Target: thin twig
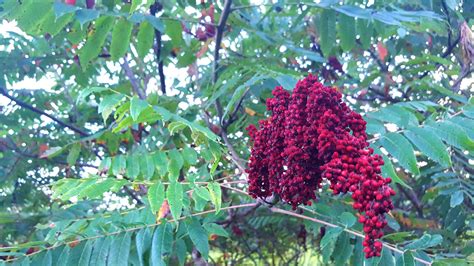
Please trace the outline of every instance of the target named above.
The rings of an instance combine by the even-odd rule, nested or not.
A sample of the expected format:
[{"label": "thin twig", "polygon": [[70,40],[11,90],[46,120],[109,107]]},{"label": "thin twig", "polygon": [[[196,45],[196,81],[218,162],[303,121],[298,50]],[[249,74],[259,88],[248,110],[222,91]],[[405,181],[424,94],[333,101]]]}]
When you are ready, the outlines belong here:
[{"label": "thin twig", "polygon": [[226,22],[229,15],[231,11],[231,8],[232,0],[226,0],[224,4],[224,7],[218,24],[216,30],[216,36],[214,54],[213,69],[212,76],[212,80],[214,84],[217,82],[218,75],[219,59],[219,52],[225,27]]},{"label": "thin twig", "polygon": [[[346,232],[362,238],[366,237],[362,234],[358,232],[344,228],[334,224],[321,220],[311,217],[300,214],[290,211],[282,209],[275,207],[273,207],[269,209],[273,212],[292,216],[298,218],[307,220],[315,222],[334,228],[342,228],[342,230]],[[404,253],[404,251],[391,246],[386,243],[382,242],[383,246],[395,252],[402,254]],[[421,259],[417,257],[414,257],[415,260],[426,265],[431,265],[431,262]]]},{"label": "thin twig", "polygon": [[[155,27],[155,45],[154,50],[156,58],[156,60],[158,64],[158,71],[160,79],[160,87],[163,94],[164,95],[166,95],[166,85],[164,72],[163,59],[161,58],[162,40],[162,33],[158,30]],[[162,10],[162,4],[157,1],[155,1],[155,2],[150,8],[150,15],[155,16],[157,12]]]},{"label": "thin twig", "polygon": [[131,84],[133,91],[137,94],[140,99],[144,99],[147,97],[146,96],[145,92],[141,89],[138,81],[135,76],[135,74],[131,68],[130,67],[127,60],[126,56],[123,58],[124,62],[125,63],[121,64],[126,76],[127,76]]},{"label": "thin twig", "polygon": [[82,129],[74,125],[66,123],[51,115],[21,100],[9,95],[5,87],[0,87],[0,94],[6,97],[20,106],[34,112],[47,117],[54,121],[58,124],[63,127],[68,128],[82,136],[89,136],[89,134],[87,133]]},{"label": "thin twig", "polygon": [[[315,218],[307,216],[290,211],[286,210],[276,207],[273,206],[269,209],[273,212],[278,213],[285,214],[296,217],[309,220],[315,222],[325,225],[329,227],[335,228],[337,227],[342,228],[341,226]],[[354,235],[365,239],[365,235],[359,232],[345,228],[343,228],[343,231]],[[387,247],[389,249],[398,253],[402,254],[405,252],[404,251],[396,248],[387,243],[383,242],[382,241],[383,246]],[[244,191],[236,188],[224,186],[222,186],[240,193],[245,195],[250,196],[247,192]],[[415,261],[416,260],[427,265],[431,265],[431,263],[422,259],[415,257]],[[298,207],[303,210],[307,210],[308,212],[308,209],[304,207]],[[310,211],[314,213],[316,212]]]}]

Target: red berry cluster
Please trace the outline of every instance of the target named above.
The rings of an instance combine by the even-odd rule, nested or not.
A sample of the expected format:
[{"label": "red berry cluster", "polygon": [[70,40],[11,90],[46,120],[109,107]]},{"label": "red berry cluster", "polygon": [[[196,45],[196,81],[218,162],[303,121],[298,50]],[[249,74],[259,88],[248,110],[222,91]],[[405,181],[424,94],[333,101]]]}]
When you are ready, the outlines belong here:
[{"label": "red berry cluster", "polygon": [[380,256],[382,245],[377,239],[383,236],[382,228],[386,226],[385,213],[392,209],[393,205],[390,199],[395,193],[388,185],[392,180],[388,178],[384,179],[381,174],[382,157],[369,148],[365,131],[366,124],[361,115],[353,111],[341,100],[342,96],[336,89],[324,86],[318,82],[316,76],[310,76],[298,82],[292,94],[277,86],[273,91],[273,98],[267,100],[267,108],[273,115],[267,119],[259,122],[259,130],[252,124],[247,129],[253,143],[248,167],[249,193],[254,197],[264,198],[276,193],[295,210],[299,204],[311,205],[311,201],[316,199],[316,192],[321,186],[323,180],[328,180],[334,194],[351,192],[354,200],[353,207],[361,213],[359,220],[363,225],[366,236],[363,244],[366,257]]}]

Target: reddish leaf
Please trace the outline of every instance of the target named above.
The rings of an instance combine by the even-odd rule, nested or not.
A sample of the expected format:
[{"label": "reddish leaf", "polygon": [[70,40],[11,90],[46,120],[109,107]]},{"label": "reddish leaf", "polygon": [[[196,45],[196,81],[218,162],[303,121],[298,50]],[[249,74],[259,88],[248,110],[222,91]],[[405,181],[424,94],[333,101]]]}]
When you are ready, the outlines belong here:
[{"label": "reddish leaf", "polygon": [[382,42],[378,42],[377,46],[378,54],[379,52],[379,57],[382,62],[384,62],[386,57],[388,54],[388,52],[386,48],[383,44]]}]

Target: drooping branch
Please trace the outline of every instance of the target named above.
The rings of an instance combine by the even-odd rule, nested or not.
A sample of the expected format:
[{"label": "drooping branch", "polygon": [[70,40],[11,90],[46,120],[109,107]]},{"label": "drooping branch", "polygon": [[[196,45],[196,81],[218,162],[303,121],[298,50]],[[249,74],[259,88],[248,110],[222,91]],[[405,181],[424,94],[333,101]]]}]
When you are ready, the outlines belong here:
[{"label": "drooping branch", "polygon": [[[160,79],[160,84],[161,90],[164,96],[166,93],[166,85],[164,72],[163,67],[163,59],[161,58],[162,40],[162,34],[159,30],[155,29],[154,34],[155,32],[155,42],[154,51],[158,65],[158,71]],[[150,15],[155,16],[157,12],[161,11],[162,9],[162,4],[157,1],[155,1],[155,2],[150,8]]]},{"label": "drooping branch", "polygon": [[[51,246],[45,248],[33,253],[29,254],[25,254],[19,257],[7,260],[7,262],[11,262],[16,261],[24,257],[30,257],[39,253],[57,248],[63,246],[73,244],[77,244],[84,241],[93,240],[110,236],[114,236],[129,232],[134,232],[143,229],[148,228],[152,228],[160,225],[162,221],[152,224],[148,224],[141,226],[120,230],[113,232],[80,239],[66,242]],[[188,215],[189,216],[183,216],[177,219],[171,219],[167,220],[168,223],[172,223],[178,221],[186,219],[190,217],[200,216],[216,212],[216,209],[212,209],[204,211]],[[231,206],[221,208],[221,210],[226,210],[244,208],[253,207],[258,203],[247,203],[243,204]],[[1,247],[2,251],[14,250],[18,249],[13,246],[11,247]]]},{"label": "drooping branch", "polygon": [[216,31],[215,47],[214,52],[213,70],[212,75],[212,80],[214,84],[216,83],[218,78],[219,56],[219,52],[221,45],[223,34],[225,30],[225,27],[227,19],[231,11],[231,8],[232,0],[226,0],[224,4],[224,6]]},{"label": "drooping branch", "polygon": [[20,106],[36,113],[47,117],[54,121],[61,126],[65,128],[68,128],[84,137],[90,135],[87,133],[82,129],[74,125],[66,123],[51,115],[27,103],[8,94],[6,88],[2,87],[0,87],[0,94],[6,97]]}]

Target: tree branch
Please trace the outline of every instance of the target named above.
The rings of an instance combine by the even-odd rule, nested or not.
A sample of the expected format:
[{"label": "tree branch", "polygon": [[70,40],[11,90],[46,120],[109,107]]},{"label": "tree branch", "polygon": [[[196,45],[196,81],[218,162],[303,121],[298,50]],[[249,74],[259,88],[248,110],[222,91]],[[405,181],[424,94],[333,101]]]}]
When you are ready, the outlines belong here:
[{"label": "tree branch", "polygon": [[138,95],[140,99],[146,99],[146,93],[141,89],[138,81],[135,76],[135,74],[131,68],[130,67],[127,60],[126,56],[123,57],[124,62],[125,63],[121,64],[126,76],[127,76],[131,84],[133,91]]},{"label": "tree branch", "polygon": [[65,128],[68,128],[82,136],[89,136],[89,134],[84,131],[85,130],[79,128],[74,125],[66,123],[51,115],[45,112],[44,111],[32,106],[29,104],[21,100],[9,95],[5,87],[0,87],[0,94],[6,97],[20,106],[34,112],[47,117],[54,121],[61,126]]},{"label": "tree branch", "polygon": [[[160,79],[160,87],[163,94],[164,95],[166,95],[166,88],[165,77],[163,67],[163,61],[161,57],[162,39],[162,34],[159,30],[155,29],[155,45],[154,50],[156,58],[156,60],[158,63],[158,71]],[[155,16],[157,12],[162,10],[162,5],[158,1],[154,1],[156,2],[150,7],[150,14],[154,16]]]},{"label": "tree branch", "polygon": [[219,52],[225,27],[226,22],[229,15],[231,11],[231,8],[232,0],[226,0],[224,4],[224,7],[218,24],[216,30],[216,37],[215,41],[214,58],[213,67],[212,78],[212,82],[215,84],[217,81],[218,76],[219,58]]},{"label": "tree branch", "polygon": [[404,194],[406,198],[408,198],[415,208],[417,212],[419,217],[423,218],[423,208],[421,203],[417,196],[412,189],[408,191],[405,189],[399,184],[397,184],[397,188]]},{"label": "tree branch", "polygon": [[[162,221],[152,224],[148,224],[141,226],[126,229],[94,236],[84,238],[70,241],[47,247],[36,252],[28,254],[20,255],[19,257],[6,260],[9,262],[16,261],[23,257],[29,257],[37,254],[41,252],[50,250],[65,245],[76,244],[80,242],[97,239],[110,236],[113,236],[128,232],[132,232],[143,229],[155,227],[160,225]],[[212,209],[180,217],[180,218],[176,219],[168,219],[167,222],[171,223],[189,218],[190,217],[199,216],[212,213],[215,213],[216,209]],[[258,203],[247,203],[243,204],[225,207],[221,208],[221,210],[237,209],[242,208],[253,207]],[[11,247],[2,247],[3,251],[11,249],[12,250],[18,250],[13,246]]]},{"label": "tree branch", "polygon": [[[340,229],[340,226],[324,221],[311,217],[300,214],[290,211],[282,209],[275,207],[273,207],[269,209],[274,213],[278,213],[292,216],[298,218],[307,220],[311,221],[325,225],[329,227],[335,228],[339,227]],[[384,246],[389,249],[400,254],[404,254],[404,251],[396,248],[386,243],[382,242],[383,246]],[[366,237],[364,235],[358,232],[345,228],[343,228],[343,231],[354,235],[362,238]],[[426,265],[431,265],[431,262],[424,260],[414,256],[415,260]]]}]

